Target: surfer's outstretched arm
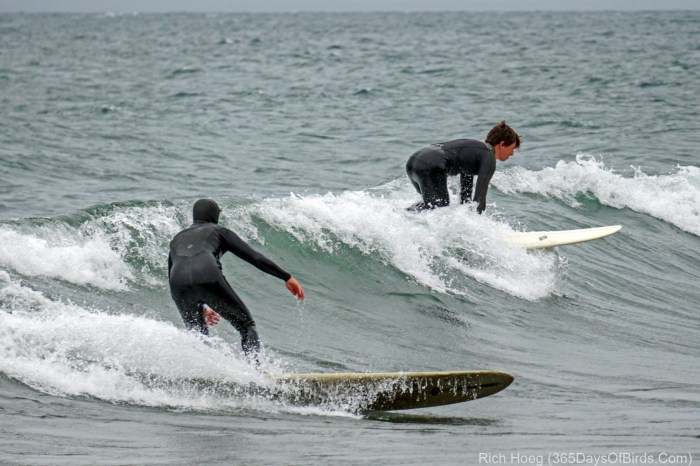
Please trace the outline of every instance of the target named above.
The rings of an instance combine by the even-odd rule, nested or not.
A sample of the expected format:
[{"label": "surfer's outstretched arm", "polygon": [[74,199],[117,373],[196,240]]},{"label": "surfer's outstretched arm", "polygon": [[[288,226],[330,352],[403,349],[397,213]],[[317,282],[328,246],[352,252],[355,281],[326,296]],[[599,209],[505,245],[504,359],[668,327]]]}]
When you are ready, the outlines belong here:
[{"label": "surfer's outstretched arm", "polygon": [[284,280],[287,287],[292,294],[299,299],[303,300],[305,295],[301,286],[297,280],[273,262],[255,250],[232,231],[225,228],[221,228],[226,242],[227,249],[240,258],[250,263],[261,270],[271,275],[275,276]]}]

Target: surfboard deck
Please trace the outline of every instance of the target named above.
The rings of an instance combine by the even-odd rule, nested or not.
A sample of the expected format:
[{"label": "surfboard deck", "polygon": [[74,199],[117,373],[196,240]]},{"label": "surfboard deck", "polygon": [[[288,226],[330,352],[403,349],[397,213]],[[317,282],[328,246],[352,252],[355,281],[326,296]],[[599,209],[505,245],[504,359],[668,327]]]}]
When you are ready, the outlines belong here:
[{"label": "surfboard deck", "polygon": [[570,230],[548,231],[524,232],[517,232],[511,233],[506,236],[506,240],[510,242],[524,247],[529,250],[549,248],[595,240],[608,236],[617,232],[623,227],[620,225]]},{"label": "surfboard deck", "polygon": [[358,411],[364,412],[414,409],[446,405],[464,402],[492,395],[508,387],[514,379],[512,375],[497,371],[457,371],[455,372],[413,372],[367,373],[303,374],[290,374],[274,378],[277,382],[295,387],[295,401],[305,404],[335,404],[349,402],[356,404]]},{"label": "surfboard deck", "polygon": [[217,396],[241,398],[252,396],[281,402],[291,406],[313,406],[362,414],[372,412],[425,408],[464,402],[492,395],[508,387],[514,379],[512,375],[497,371],[457,371],[453,372],[401,372],[379,373],[322,373],[271,375],[266,377],[269,383],[250,383],[242,384],[234,381],[195,377],[174,379],[158,377],[154,382],[161,387],[163,383],[195,391],[209,393]]}]

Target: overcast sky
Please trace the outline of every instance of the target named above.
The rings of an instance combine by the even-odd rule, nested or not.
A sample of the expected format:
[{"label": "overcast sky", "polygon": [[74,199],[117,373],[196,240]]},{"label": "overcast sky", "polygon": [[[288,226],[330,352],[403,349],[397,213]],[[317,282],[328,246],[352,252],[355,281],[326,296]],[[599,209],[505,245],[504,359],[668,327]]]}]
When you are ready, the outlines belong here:
[{"label": "overcast sky", "polygon": [[696,0],[0,0],[0,13],[5,12],[158,12],[181,11],[214,12],[237,12],[343,11],[443,11],[452,10],[475,11],[496,11],[571,10],[575,11],[590,10],[700,10],[700,1]]}]

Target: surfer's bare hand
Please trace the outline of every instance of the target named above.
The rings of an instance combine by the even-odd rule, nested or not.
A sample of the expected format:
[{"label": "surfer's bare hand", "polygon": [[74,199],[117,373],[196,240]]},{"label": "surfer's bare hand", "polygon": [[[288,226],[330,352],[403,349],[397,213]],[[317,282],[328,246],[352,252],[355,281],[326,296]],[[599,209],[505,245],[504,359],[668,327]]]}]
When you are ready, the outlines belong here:
[{"label": "surfer's bare hand", "polygon": [[298,282],[294,277],[290,277],[286,282],[286,286],[291,293],[300,300],[304,300],[305,296],[304,292],[301,286]]},{"label": "surfer's bare hand", "polygon": [[212,326],[218,324],[221,318],[221,316],[215,311],[209,307],[207,306],[204,310],[204,314],[205,320],[208,326]]}]

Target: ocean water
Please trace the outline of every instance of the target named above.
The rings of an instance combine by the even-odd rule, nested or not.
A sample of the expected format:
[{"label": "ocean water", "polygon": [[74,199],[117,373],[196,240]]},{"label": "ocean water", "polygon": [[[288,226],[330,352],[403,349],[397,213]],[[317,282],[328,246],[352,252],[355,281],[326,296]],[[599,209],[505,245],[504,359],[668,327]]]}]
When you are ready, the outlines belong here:
[{"label": "ocean water", "polygon": [[[154,464],[689,464],[700,459],[700,156],[700,12],[509,13],[0,15],[0,464],[90,465]],[[166,269],[167,245],[174,234],[189,224],[192,202],[210,196],[223,206],[222,222],[298,278],[308,299],[298,304],[279,281],[227,255],[223,270],[254,314],[265,350],[262,369],[267,372],[503,370],[516,377],[509,389],[488,398],[445,407],[362,416],[346,405],[299,407],[264,398],[165,381],[202,377],[245,385],[265,381],[241,356],[239,335],[224,322],[207,339],[185,331],[169,295]],[[404,163],[414,150],[431,143],[461,137],[481,138],[502,118],[523,135],[522,148],[494,174],[483,216],[461,204],[415,215],[403,210],[419,198],[405,176]],[[503,243],[503,232],[581,228],[621,223],[622,232],[595,242],[530,253]]]}]

